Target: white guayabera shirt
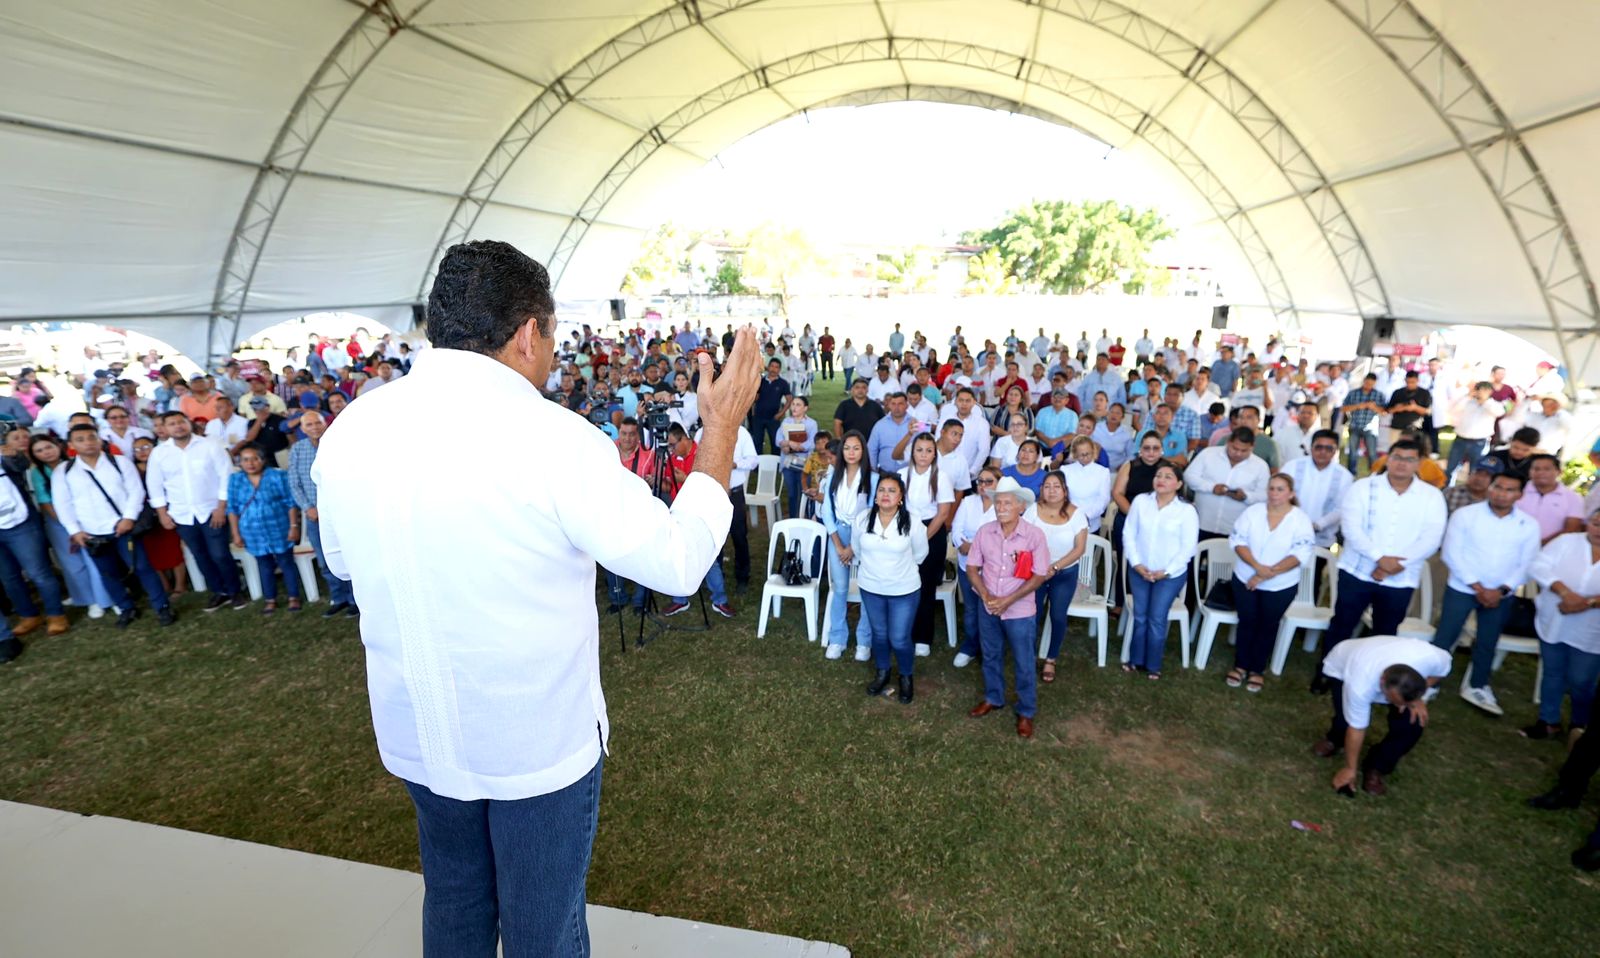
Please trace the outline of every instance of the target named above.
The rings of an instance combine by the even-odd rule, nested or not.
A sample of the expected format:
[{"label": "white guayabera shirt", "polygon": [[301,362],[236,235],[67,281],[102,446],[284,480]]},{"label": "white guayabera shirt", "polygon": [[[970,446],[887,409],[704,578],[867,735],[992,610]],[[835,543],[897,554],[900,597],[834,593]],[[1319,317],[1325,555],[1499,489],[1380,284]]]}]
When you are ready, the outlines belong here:
[{"label": "white guayabera shirt", "polygon": [[[436,347],[417,357],[412,373],[342,412],[321,441],[313,473],[318,489],[322,541],[333,573],[351,580],[359,606],[373,721],[381,759],[390,772],[448,798],[514,800],[558,791],[586,775],[598,760],[609,732],[599,674],[595,563],[665,595],[685,595],[697,588],[725,540],[733,514],[726,490],[705,475],[691,474],[670,509],[620,463],[613,442],[577,414],[548,401],[515,371],[486,355]],[[461,416],[457,403],[463,383],[474,386],[477,415]]]}]

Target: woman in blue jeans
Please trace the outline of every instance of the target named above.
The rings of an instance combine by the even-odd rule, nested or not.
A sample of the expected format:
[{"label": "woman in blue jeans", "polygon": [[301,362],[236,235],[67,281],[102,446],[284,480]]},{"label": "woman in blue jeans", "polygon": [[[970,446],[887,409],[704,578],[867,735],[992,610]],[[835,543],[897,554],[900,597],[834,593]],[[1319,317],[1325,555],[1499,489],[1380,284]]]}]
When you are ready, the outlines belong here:
[{"label": "woman in blue jeans", "polygon": [[241,447],[238,459],[241,470],[229,476],[227,508],[234,546],[246,550],[255,558],[265,599],[261,614],[273,614],[277,607],[277,573],[282,572],[290,611],[297,612],[302,608],[301,589],[293,551],[300,538],[300,514],[290,492],[287,475],[283,470],[266,467],[264,451],[253,442]]},{"label": "woman in blue jeans", "polygon": [[788,505],[787,518],[801,518],[804,486],[803,470],[807,459],[815,447],[818,424],[808,416],[809,401],[806,397],[796,396],[789,399],[789,415],[779,424],[777,449],[781,458],[782,476]]},{"label": "woman in blue jeans", "polygon": [[1044,604],[1039,618],[1049,615],[1050,639],[1040,680],[1048,684],[1055,679],[1056,663],[1067,629],[1069,608],[1077,589],[1079,574],[1078,564],[1085,552],[1088,534],[1087,516],[1071,502],[1066,480],[1062,470],[1050,470],[1042,481],[1038,502],[1028,509],[1023,518],[1043,530],[1050,551],[1051,563],[1047,572],[1050,577],[1038,591],[1039,601]]},{"label": "woman in blue jeans", "polygon": [[1134,499],[1124,531],[1125,569],[1130,597],[1134,605],[1129,648],[1123,667],[1124,672],[1145,671],[1150,680],[1160,679],[1171,605],[1182,596],[1190,562],[1196,554],[1198,541],[1198,518],[1194,507],[1177,497],[1182,479],[1175,465],[1164,460],[1156,469],[1152,481],[1152,491]]},{"label": "woman in blue jeans", "polygon": [[1544,546],[1529,573],[1541,590],[1536,599],[1536,624],[1543,670],[1539,715],[1533,724],[1519,731],[1532,740],[1558,737],[1562,732],[1562,700],[1571,696],[1571,728],[1586,728],[1589,723],[1600,673],[1600,510],[1588,515],[1585,531],[1557,536]]},{"label": "woman in blue jeans", "polygon": [[898,669],[898,700],[905,705],[913,700],[913,651],[912,630],[920,598],[922,581],[919,567],[928,554],[929,546],[925,526],[907,510],[904,480],[896,473],[881,474],[874,495],[874,506],[855,517],[852,524],[852,542],[864,613],[875,623],[871,645],[876,667],[875,677],[866,689],[868,695],[881,695],[889,685],[891,650]]},{"label": "woman in blue jeans", "polygon": [[[839,659],[849,638],[848,605],[849,582],[854,566],[854,554],[852,550],[854,520],[871,508],[877,479],[872,471],[865,438],[859,430],[849,430],[842,437],[834,464],[823,476],[819,484],[824,492],[817,515],[828,535],[828,563],[829,575],[827,659]],[[856,661],[866,662],[871,656],[872,631],[869,612],[863,603],[856,639]]]},{"label": "woman in blue jeans", "polygon": [[66,447],[62,441],[49,434],[41,434],[31,438],[29,452],[34,465],[30,472],[31,484],[41,515],[44,532],[63,574],[71,604],[86,607],[90,619],[100,618],[112,605],[112,601],[100,577],[98,569],[88,556],[87,552],[72,545],[70,535],[57,517],[51,495],[51,474],[66,458]]}]

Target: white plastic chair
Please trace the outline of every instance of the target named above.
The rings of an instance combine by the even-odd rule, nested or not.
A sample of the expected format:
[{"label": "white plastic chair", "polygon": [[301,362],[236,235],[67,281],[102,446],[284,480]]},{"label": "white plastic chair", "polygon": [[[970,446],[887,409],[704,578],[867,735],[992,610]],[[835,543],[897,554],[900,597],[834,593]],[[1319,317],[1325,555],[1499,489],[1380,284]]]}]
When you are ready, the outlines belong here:
[{"label": "white plastic chair", "polygon": [[944,606],[948,645],[953,648],[958,644],[957,631],[957,607],[959,588],[958,580],[959,570],[956,564],[957,551],[953,544],[947,547],[946,560],[948,564],[945,577],[935,591],[935,600]]},{"label": "white plastic chair", "polygon": [[[1180,630],[1180,647],[1182,668],[1190,668],[1191,640],[1190,618],[1181,592],[1169,609],[1167,620],[1168,626],[1176,621]],[[1125,663],[1130,660],[1130,653],[1135,601],[1133,591],[1125,588],[1125,604],[1120,626],[1123,640],[1120,660]],[[1125,567],[1121,574],[1127,575]]]},{"label": "white plastic chair", "polygon": [[[1308,630],[1303,651],[1312,652],[1318,643],[1317,632],[1326,631],[1330,626],[1337,595],[1337,557],[1328,549],[1319,547],[1314,550],[1313,561],[1301,566],[1299,583],[1296,596],[1280,622],[1275,641],[1271,662],[1271,669],[1274,675],[1281,675],[1292,640],[1297,629]],[[1315,602],[1315,576],[1318,558],[1324,561],[1327,584],[1325,605]]]},{"label": "white plastic chair", "polygon": [[[1419,585],[1414,591],[1406,616],[1396,630],[1395,635],[1431,642],[1436,630],[1431,618],[1434,607],[1433,596],[1433,568],[1436,564],[1433,559],[1428,559],[1419,577]],[[1362,625],[1368,632],[1372,632],[1372,613],[1370,607],[1362,615]]]},{"label": "white plastic chair", "polygon": [[[1501,632],[1490,671],[1498,671],[1509,654],[1529,654],[1539,657],[1533,688],[1532,702],[1536,705],[1541,704],[1543,665],[1537,636],[1524,636]],[[1456,647],[1470,647],[1476,640],[1476,615],[1463,628],[1462,634],[1457,643]],[[1522,588],[1518,594],[1531,600],[1537,596],[1538,585],[1530,580]],[[1470,664],[1463,672],[1461,690],[1465,692],[1470,681],[1471,669]]]},{"label": "white plastic chair", "polygon": [[[1192,576],[1200,603],[1194,623],[1196,638],[1195,668],[1201,670],[1206,668],[1217,631],[1222,624],[1232,627],[1233,638],[1237,641],[1238,612],[1230,610],[1218,610],[1205,605],[1204,600],[1215,583],[1232,579],[1237,556],[1226,538],[1207,540],[1199,544],[1199,552],[1192,567]],[[1207,558],[1207,568],[1202,572],[1201,557]],[[1235,580],[1235,588],[1239,587]]]},{"label": "white plastic chair", "polygon": [[[781,618],[781,602],[783,598],[801,598],[805,604],[807,639],[812,642],[817,641],[817,614],[825,560],[819,547],[827,534],[821,523],[804,519],[784,519],[773,524],[770,537],[766,579],[763,585],[758,620],[758,638],[764,637],[767,629],[769,608],[772,618]],[[811,582],[797,586],[788,585],[775,564],[780,539],[784,540],[783,553],[787,552],[792,545],[797,545]]]},{"label": "white plastic chair", "polygon": [[[1097,661],[1099,667],[1105,668],[1109,635],[1109,598],[1114,572],[1112,550],[1108,538],[1098,535],[1088,535],[1086,539],[1085,553],[1078,563],[1079,573],[1079,586],[1068,608],[1068,619],[1081,618],[1090,621],[1090,634],[1097,639],[1098,650]],[[1043,624],[1038,655],[1045,658],[1052,635],[1050,621],[1046,618]]]},{"label": "white plastic chair", "polygon": [[754,527],[757,523],[758,514],[762,511],[766,513],[769,532],[778,521],[778,482],[780,457],[776,455],[759,455],[755,480],[755,490],[745,492],[745,497],[749,526]]}]

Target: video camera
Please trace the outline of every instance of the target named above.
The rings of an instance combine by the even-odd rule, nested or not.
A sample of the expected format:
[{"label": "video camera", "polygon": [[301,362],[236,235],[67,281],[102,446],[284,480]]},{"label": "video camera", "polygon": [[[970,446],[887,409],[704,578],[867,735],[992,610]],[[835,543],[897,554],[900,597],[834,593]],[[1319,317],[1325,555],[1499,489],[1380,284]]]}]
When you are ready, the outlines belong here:
[{"label": "video camera", "polygon": [[668,410],[675,408],[683,408],[684,404],[680,399],[666,402],[648,401],[644,403],[642,426],[645,430],[660,438],[664,439],[672,423]]}]

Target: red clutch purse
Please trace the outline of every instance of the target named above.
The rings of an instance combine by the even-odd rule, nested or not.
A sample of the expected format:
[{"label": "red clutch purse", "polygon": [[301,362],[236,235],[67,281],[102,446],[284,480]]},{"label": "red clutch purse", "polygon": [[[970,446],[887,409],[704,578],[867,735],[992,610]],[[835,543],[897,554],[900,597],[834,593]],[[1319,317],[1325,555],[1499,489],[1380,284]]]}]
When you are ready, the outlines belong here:
[{"label": "red clutch purse", "polygon": [[1023,579],[1031,578],[1034,573],[1032,551],[1024,551],[1018,555],[1014,574],[1016,578]]}]

